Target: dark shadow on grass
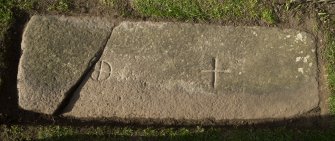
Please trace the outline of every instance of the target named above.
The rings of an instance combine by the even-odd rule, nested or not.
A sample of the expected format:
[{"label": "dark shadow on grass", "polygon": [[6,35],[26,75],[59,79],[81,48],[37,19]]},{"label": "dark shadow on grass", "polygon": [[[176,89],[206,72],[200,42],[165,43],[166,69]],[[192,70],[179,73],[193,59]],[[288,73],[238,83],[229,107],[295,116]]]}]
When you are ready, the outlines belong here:
[{"label": "dark shadow on grass", "polygon": [[[8,31],[5,35],[5,41],[4,43],[6,52],[5,57],[5,64],[6,68],[3,79],[4,79],[4,83],[3,85],[4,89],[0,93],[0,101],[1,105],[0,112],[4,114],[3,116],[15,115],[15,113],[19,113],[19,108],[17,103],[18,99],[17,92],[17,80],[17,76],[19,60],[21,54],[21,50],[20,46],[22,38],[22,35],[25,23],[29,20],[29,15],[25,12],[17,9],[13,9],[13,13],[15,13],[13,18],[14,20],[11,26]],[[0,123],[3,122],[8,123],[5,121],[0,121]],[[14,119],[9,119],[12,120],[16,120]]]},{"label": "dark shadow on grass", "polygon": [[107,133],[103,135],[95,135],[79,134],[63,136],[43,138],[37,141],[88,141],[92,140],[97,141],[115,141],[113,140],[122,141],[129,141],[127,140],[140,141],[144,140],[147,141],[226,141],[230,140],[249,141],[307,141],[332,141],[335,137],[335,131],[334,129],[318,131],[316,130],[303,130],[297,131],[282,129],[273,130],[269,129],[263,129],[259,130],[251,129],[234,129],[229,131],[225,130],[214,130],[210,129],[203,132],[197,133],[191,133],[172,135],[173,134],[161,135],[152,135],[154,134],[146,135],[113,135],[113,133]]},{"label": "dark shadow on grass", "polygon": [[135,141],[202,141],[206,140],[211,141],[221,141],[225,140],[223,136],[218,133],[206,133],[204,134],[193,134],[189,135],[169,136],[130,136],[106,135],[102,136],[90,135],[76,135],[70,136],[54,137],[37,140],[38,141],[130,141],[128,140]]}]

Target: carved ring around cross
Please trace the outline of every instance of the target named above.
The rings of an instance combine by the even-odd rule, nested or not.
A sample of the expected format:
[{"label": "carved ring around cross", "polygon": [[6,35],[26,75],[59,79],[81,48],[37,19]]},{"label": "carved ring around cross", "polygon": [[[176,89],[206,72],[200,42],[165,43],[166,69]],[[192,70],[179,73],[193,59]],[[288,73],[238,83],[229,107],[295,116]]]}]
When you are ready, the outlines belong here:
[{"label": "carved ring around cross", "polygon": [[[97,81],[101,81],[110,79],[110,78],[112,74],[112,66],[109,62],[105,61],[101,60],[103,61],[100,61],[96,64],[100,64],[99,69],[95,69],[93,73],[97,73],[97,75],[93,75],[92,73],[91,77],[92,79]],[[107,69],[108,71],[105,71],[104,67],[108,67],[108,69]]]}]

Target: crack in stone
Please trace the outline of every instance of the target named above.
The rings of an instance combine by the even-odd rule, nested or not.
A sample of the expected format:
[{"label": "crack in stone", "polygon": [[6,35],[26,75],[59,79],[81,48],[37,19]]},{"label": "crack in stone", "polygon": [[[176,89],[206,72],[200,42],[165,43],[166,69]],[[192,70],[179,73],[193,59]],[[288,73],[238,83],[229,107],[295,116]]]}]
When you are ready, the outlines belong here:
[{"label": "crack in stone", "polygon": [[105,49],[109,40],[110,40],[113,30],[113,28],[108,35],[107,37],[108,37],[105,41],[102,47],[95,55],[90,61],[87,68],[83,74],[75,84],[70,88],[68,92],[65,93],[65,97],[61,103],[59,104],[58,108],[54,111],[53,116],[58,116],[63,114],[65,109],[66,109],[71,102],[74,96],[76,91],[77,91],[84,81],[88,74],[89,76],[90,74],[90,73],[94,68],[95,66],[98,62],[102,56]]}]

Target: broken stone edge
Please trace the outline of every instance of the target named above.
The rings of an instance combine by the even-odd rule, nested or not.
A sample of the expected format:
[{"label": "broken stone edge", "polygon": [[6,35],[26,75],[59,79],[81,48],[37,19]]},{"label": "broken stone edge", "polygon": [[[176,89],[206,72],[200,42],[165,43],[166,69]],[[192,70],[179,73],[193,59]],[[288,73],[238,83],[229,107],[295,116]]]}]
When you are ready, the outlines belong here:
[{"label": "broken stone edge", "polygon": [[[80,17],[81,20],[87,20],[91,22],[90,25],[93,24],[97,24],[103,26],[108,26],[109,30],[108,35],[104,41],[104,46],[101,46],[98,52],[92,57],[90,62],[88,63],[84,72],[82,75],[70,89],[62,95],[62,99],[60,103],[56,107],[54,111],[44,112],[37,109],[32,108],[31,106],[23,108],[20,101],[21,100],[21,96],[20,91],[24,88],[20,87],[20,84],[23,85],[20,81],[25,75],[21,63],[24,58],[23,55],[25,45],[25,38],[22,38],[21,45],[21,55],[19,61],[17,78],[18,100],[18,104],[19,108],[26,110],[43,114],[54,115],[59,115],[63,113],[64,107],[65,107],[70,103],[66,100],[71,99],[72,99],[72,94],[73,96],[74,92],[82,82],[82,79],[86,77],[87,73],[89,73],[101,56],[112,33],[114,26],[115,28],[115,23],[111,21],[109,21],[105,18],[95,17],[91,19],[93,17],[87,17],[83,16],[85,17]],[[78,17],[58,16],[49,16],[35,15],[30,18],[30,19],[25,26],[24,31],[21,37],[25,37],[27,33],[25,32],[28,27],[34,22],[31,22],[39,18],[49,17],[54,18],[59,18],[59,20],[71,20],[75,21]],[[103,21],[103,23],[93,22],[93,21],[98,19]]]}]

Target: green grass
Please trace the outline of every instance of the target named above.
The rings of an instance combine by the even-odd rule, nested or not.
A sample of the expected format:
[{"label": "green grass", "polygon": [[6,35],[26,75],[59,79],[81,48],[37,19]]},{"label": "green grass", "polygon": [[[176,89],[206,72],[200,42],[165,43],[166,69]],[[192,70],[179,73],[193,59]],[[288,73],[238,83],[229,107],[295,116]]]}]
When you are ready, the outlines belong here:
[{"label": "green grass", "polygon": [[0,72],[0,92],[2,91],[2,87],[4,82],[3,83],[3,79],[4,75],[3,72],[5,69],[5,65],[4,61],[5,59],[5,55],[4,55],[6,50],[5,49],[3,41],[4,41],[4,35],[7,30],[13,19],[13,13],[11,10],[14,5],[15,4],[11,1],[5,0],[0,0]]},{"label": "green grass", "polygon": [[54,4],[49,7],[48,6],[48,11],[52,11],[65,12],[69,12],[70,10],[70,9],[72,2],[71,0],[57,0]]},{"label": "green grass", "polygon": [[102,4],[110,7],[114,7],[115,0],[100,0],[100,4],[101,2]]},{"label": "green grass", "polygon": [[150,128],[152,127],[144,128],[120,127],[110,127],[106,126],[96,127],[81,127],[59,126],[4,126],[0,126],[0,137],[3,141],[22,140],[38,140],[45,141],[49,140],[70,141],[77,140],[81,141],[94,140],[98,141],[119,140],[172,140],[183,141],[187,140],[198,141],[206,140],[215,141],[226,141],[224,140],[234,141],[295,141],[299,140],[304,141],[332,141],[335,137],[335,130],[331,129],[322,131],[318,130],[302,130],[281,128],[271,129],[232,129],[226,130],[222,128],[204,128],[200,127],[184,128]]},{"label": "green grass", "polygon": [[213,0],[134,0],[133,4],[136,11],[137,11],[142,15],[150,17],[168,18],[172,19],[187,20],[262,20],[270,24],[275,23],[275,16],[273,11],[272,13],[271,7],[265,4],[259,0]]},{"label": "green grass", "polygon": [[273,24],[276,23],[276,19],[275,15],[273,11],[269,9],[266,9],[262,11],[262,13],[261,17],[265,22],[269,24]]},{"label": "green grass", "polygon": [[[328,83],[331,91],[331,95],[329,101],[331,115],[335,115],[335,33],[328,33],[327,38],[327,43],[328,41],[327,47],[326,54],[328,65],[327,63],[328,79]],[[334,23],[334,30],[335,28],[335,21]]]},{"label": "green grass", "polygon": [[12,14],[11,8],[12,8],[14,4],[13,1],[4,0],[0,0],[0,25],[2,28],[0,30],[3,30],[3,27],[10,23],[10,21],[11,21],[13,17],[13,12]]},{"label": "green grass", "polygon": [[14,9],[27,10],[32,9],[37,0],[0,0],[0,39],[3,39],[4,33],[9,27],[12,22],[13,22],[14,18],[13,8]]}]

